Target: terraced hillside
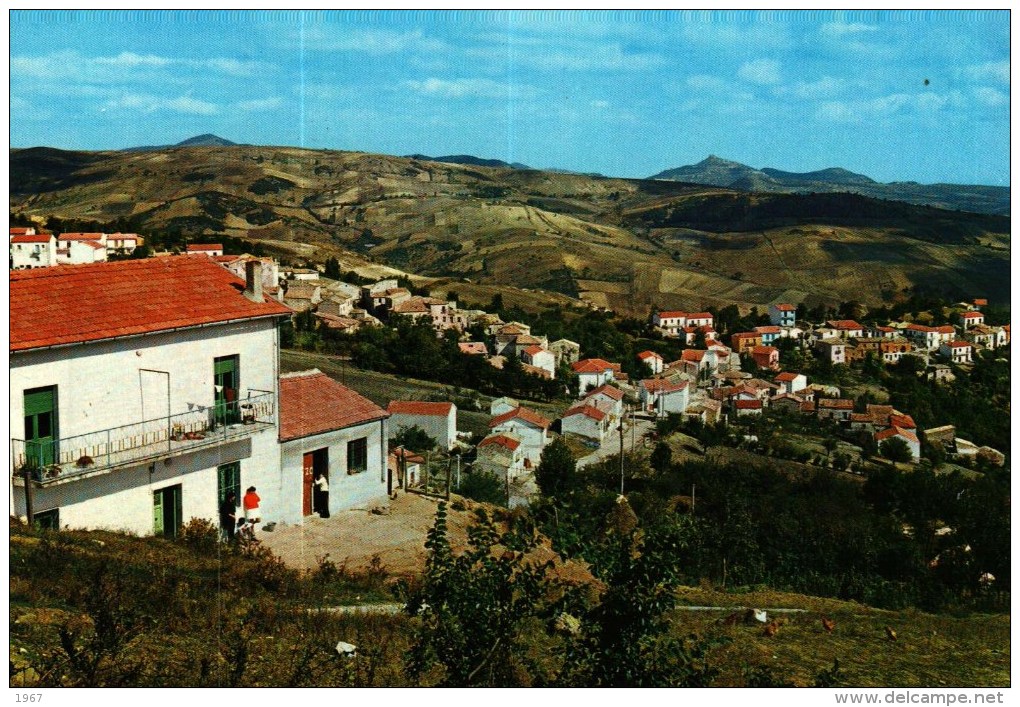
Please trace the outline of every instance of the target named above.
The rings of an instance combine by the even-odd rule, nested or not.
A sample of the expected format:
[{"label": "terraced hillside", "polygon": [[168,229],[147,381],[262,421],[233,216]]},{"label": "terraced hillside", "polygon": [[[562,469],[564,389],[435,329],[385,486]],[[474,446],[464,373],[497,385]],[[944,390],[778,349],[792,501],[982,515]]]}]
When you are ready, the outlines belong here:
[{"label": "terraced hillside", "polygon": [[259,242],[284,258],[322,263],[329,256],[376,262],[425,276],[472,280],[482,284],[554,291],[641,317],[652,307],[760,306],[779,299],[835,302],[848,299],[877,304],[919,284],[955,294],[1009,299],[1009,219],[880,201],[850,194],[752,194],[722,188],[662,181],[612,179],[573,174],[434,162],[415,158],[281,147],[224,146],[167,148],[142,152],[83,153],[37,148],[11,151],[11,211],[41,221],[48,217],[143,233],[166,245],[229,235]]}]

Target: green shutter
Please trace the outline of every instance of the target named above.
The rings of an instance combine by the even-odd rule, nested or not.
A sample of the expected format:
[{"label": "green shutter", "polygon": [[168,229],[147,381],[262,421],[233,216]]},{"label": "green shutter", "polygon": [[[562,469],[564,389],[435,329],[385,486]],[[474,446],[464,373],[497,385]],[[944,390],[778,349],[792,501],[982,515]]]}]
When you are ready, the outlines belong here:
[{"label": "green shutter", "polygon": [[163,490],[154,491],[153,498],[153,510],[154,532],[157,535],[164,535],[163,495]]},{"label": "green shutter", "polygon": [[45,388],[24,391],[24,400],[25,416],[32,415],[48,412],[53,412],[55,407],[55,391],[54,387],[49,387]]}]

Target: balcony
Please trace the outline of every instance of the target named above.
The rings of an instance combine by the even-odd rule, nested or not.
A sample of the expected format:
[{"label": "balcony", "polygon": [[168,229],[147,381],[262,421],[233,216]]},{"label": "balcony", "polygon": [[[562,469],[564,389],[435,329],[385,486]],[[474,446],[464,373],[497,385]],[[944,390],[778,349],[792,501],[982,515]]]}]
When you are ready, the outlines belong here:
[{"label": "balcony", "polygon": [[22,478],[21,473],[27,468],[36,482],[44,486],[55,484],[146,462],[184,454],[234,441],[275,425],[275,396],[273,392],[252,389],[235,401],[122,426],[44,442],[12,439],[12,462],[16,482]]}]

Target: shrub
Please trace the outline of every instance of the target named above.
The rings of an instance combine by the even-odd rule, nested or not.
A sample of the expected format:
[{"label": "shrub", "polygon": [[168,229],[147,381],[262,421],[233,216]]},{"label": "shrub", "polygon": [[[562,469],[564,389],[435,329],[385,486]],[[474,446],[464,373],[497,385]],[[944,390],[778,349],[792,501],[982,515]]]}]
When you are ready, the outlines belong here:
[{"label": "shrub", "polygon": [[196,552],[203,554],[213,554],[218,546],[220,534],[219,529],[211,522],[203,518],[192,518],[182,527],[177,539],[181,543]]}]

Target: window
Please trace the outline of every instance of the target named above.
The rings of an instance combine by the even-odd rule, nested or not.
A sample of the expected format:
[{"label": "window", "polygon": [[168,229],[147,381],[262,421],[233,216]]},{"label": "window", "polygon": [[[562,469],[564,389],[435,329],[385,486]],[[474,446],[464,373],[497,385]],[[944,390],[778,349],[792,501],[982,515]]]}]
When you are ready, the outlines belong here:
[{"label": "window", "polygon": [[36,529],[43,530],[60,530],[59,517],[59,509],[56,508],[33,514],[33,522]]},{"label": "window", "polygon": [[368,463],[367,454],[367,438],[361,438],[348,442],[347,448],[347,470],[348,474],[354,474],[363,472],[367,470]]},{"label": "window", "polygon": [[239,461],[223,465],[217,467],[218,485],[217,500],[220,505],[231,491],[235,496],[239,503],[242,496],[241,491],[241,465]]}]

